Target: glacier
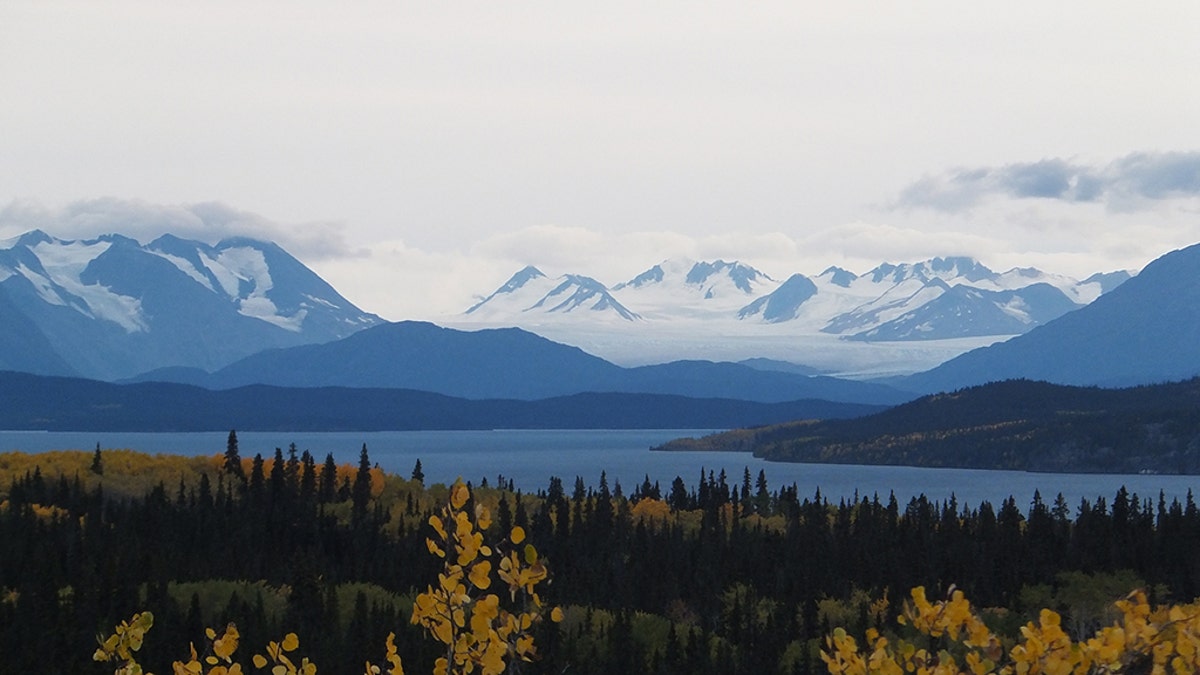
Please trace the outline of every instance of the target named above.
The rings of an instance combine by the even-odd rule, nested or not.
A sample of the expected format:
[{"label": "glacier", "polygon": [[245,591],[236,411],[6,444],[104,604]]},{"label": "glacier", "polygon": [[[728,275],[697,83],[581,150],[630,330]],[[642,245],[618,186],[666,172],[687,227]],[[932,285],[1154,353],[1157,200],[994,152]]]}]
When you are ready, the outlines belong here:
[{"label": "glacier", "polygon": [[[928,369],[967,351],[1001,342],[1087,304],[1131,276],[1127,271],[1094,275],[1083,281],[1026,267],[998,273],[969,257],[938,257],[911,263],[883,263],[861,275],[834,266],[813,277],[796,272],[781,282],[742,261],[700,261],[680,257],[663,260],[630,279],[608,287],[589,276],[571,273],[552,278],[533,265],[524,268],[461,314],[438,317],[439,324],[462,329],[515,326],[582,349],[624,366],[636,366],[678,359],[735,360],[766,358],[804,366],[839,377],[868,378],[902,375]],[[563,311],[582,305],[582,301],[550,303],[550,298],[569,289],[600,299],[586,312]]]}]

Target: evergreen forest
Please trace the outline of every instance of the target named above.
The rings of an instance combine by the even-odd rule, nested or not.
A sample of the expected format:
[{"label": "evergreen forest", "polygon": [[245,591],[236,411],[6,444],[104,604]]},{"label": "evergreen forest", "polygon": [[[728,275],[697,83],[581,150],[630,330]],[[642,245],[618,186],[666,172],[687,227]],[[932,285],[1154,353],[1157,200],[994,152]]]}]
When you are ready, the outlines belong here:
[{"label": "evergreen forest", "polygon": [[714,450],[746,452],[775,461],[970,468],[1073,473],[1140,473],[1200,475],[1200,377],[1183,381],[1115,389],[1069,386],[1026,380],[1006,380],[928,396],[870,415],[853,419],[803,420],[720,432],[699,439],[681,438],[662,445],[657,450]]},{"label": "evergreen forest", "polygon": [[[1083,636],[1109,620],[1113,601],[1140,587],[1156,602],[1190,602],[1200,591],[1200,512],[1190,495],[1183,503],[1120,491],[1071,504],[1054,495],[1017,495],[998,503],[963,504],[869,494],[836,503],[771,482],[767,474],[729,476],[698,469],[691,482],[610,484],[606,477],[551,477],[537,493],[522,493],[501,475],[472,485],[470,498],[490,509],[493,534],[521,527],[547,562],[550,576],[539,592],[562,611],[562,620],[536,626],[537,657],[521,673],[825,673],[820,651],[835,626],[856,634],[890,625],[910,588],[921,586],[937,597],[965,589],[995,632],[1011,636],[1044,606],[1062,612],[1065,629]],[[157,673],[204,641],[205,629],[236,622],[243,643],[260,646],[295,631],[304,654],[328,673],[362,672],[362,663],[380,660],[389,632],[408,672],[430,672],[438,649],[411,620],[416,595],[437,581],[442,562],[429,553],[430,519],[447,502],[448,486],[425,484],[419,462],[408,476],[388,475],[372,465],[366,445],[354,465],[291,448],[243,459],[232,432],[226,452],[208,457],[164,457],[119,450],[0,456],[0,673],[108,673],[112,665],[92,662],[97,637],[140,610],[156,617],[138,659]]]}]

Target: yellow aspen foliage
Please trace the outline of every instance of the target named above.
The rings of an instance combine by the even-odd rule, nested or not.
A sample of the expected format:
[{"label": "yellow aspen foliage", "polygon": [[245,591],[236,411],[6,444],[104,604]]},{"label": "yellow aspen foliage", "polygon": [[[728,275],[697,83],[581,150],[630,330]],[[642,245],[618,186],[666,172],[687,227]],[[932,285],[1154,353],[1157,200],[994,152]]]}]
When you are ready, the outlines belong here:
[{"label": "yellow aspen foliage", "polygon": [[108,662],[116,660],[120,662],[113,675],[147,675],[135,659],[135,653],[141,649],[145,634],[153,624],[153,614],[149,611],[134,614],[129,621],[124,621],[116,626],[112,635],[99,640],[100,646],[93,655],[93,660],[100,662]]},{"label": "yellow aspen foliage", "polygon": [[379,498],[383,492],[387,481],[387,475],[382,469],[377,466],[369,469],[369,474],[371,481],[371,488],[370,492],[372,498]]},{"label": "yellow aspen foliage", "polygon": [[65,519],[70,515],[68,511],[58,506],[47,506],[39,504],[31,504],[30,507],[33,514],[42,521],[50,521],[58,519]]},{"label": "yellow aspen foliage", "polygon": [[1061,616],[1048,609],[1041,610],[1037,623],[1030,622],[1021,628],[1021,636],[1007,652],[974,611],[962,592],[953,589],[945,600],[930,603],[923,587],[916,587],[898,620],[930,638],[943,638],[950,643],[936,654],[905,640],[890,641],[873,629],[868,631],[864,648],[840,627],[827,637],[822,657],[831,675],[959,675],[1091,675],[1138,672],[1181,675],[1200,672],[1200,603],[1151,608],[1143,591],[1135,591],[1115,604],[1122,617],[1087,640],[1073,641],[1061,626]]},{"label": "yellow aspen foliage", "polygon": [[395,637],[395,633],[389,633],[386,643],[385,663],[387,664],[387,670],[383,670],[381,666],[372,665],[369,661],[366,664],[365,675],[404,675],[403,665],[394,642]]},{"label": "yellow aspen foliage", "polygon": [[295,633],[288,633],[281,642],[269,641],[266,650],[266,655],[258,654],[254,655],[253,662],[256,668],[262,669],[270,665],[272,675],[315,675],[318,667],[306,657],[302,658],[297,662],[291,654],[299,648],[299,639]]},{"label": "yellow aspen foliage", "polygon": [[194,644],[190,649],[190,659],[186,662],[177,661],[173,663],[173,675],[242,675],[243,671],[240,664],[234,663],[233,656],[239,644],[240,635],[235,624],[230,623],[223,634],[218,637],[214,629],[210,628],[206,629],[206,637],[209,641],[209,652],[203,659],[199,659]]},{"label": "yellow aspen foliage", "polygon": [[[485,675],[498,675],[506,671],[511,660],[531,661],[537,653],[530,630],[543,619],[543,603],[535,588],[550,576],[535,547],[525,542],[525,531],[515,526],[495,549],[485,542],[484,531],[492,525],[490,509],[478,503],[469,511],[470,490],[460,479],[451,487],[448,505],[428,520],[433,535],[426,540],[430,553],[445,561],[436,586],[431,584],[414,601],[412,622],[422,626],[445,647],[445,653],[435,664],[434,675],[481,672]],[[489,591],[497,580],[507,586],[510,607],[503,606],[500,595]],[[550,612],[551,621],[561,621],[562,611],[555,607]],[[378,673],[378,669],[368,664],[368,673]]]},{"label": "yellow aspen foliage", "polygon": [[632,517],[636,520],[665,521],[669,519],[671,512],[670,506],[664,501],[651,498],[644,498],[637,501],[633,506],[631,510]]}]

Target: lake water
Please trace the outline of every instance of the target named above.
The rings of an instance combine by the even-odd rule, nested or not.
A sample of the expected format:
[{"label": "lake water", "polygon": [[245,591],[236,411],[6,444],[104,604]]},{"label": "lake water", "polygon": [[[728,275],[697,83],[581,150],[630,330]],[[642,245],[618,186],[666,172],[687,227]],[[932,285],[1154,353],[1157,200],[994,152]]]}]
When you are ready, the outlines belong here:
[{"label": "lake water", "polygon": [[[563,479],[569,492],[577,475],[594,488],[604,470],[612,487],[618,480],[628,494],[648,476],[666,492],[677,475],[694,488],[701,471],[726,472],[730,485],[740,485],[745,467],[755,479],[762,468],[772,490],[795,482],[802,496],[811,496],[818,490],[831,501],[878,494],[883,500],[893,491],[902,505],[918,494],[940,502],[955,495],[960,505],[976,506],[985,499],[995,504],[1012,495],[1024,511],[1037,489],[1048,503],[1061,492],[1074,509],[1082,497],[1111,499],[1122,485],[1142,498],[1157,500],[1160,489],[1170,499],[1183,501],[1190,488],[1200,494],[1200,476],[1057,474],[883,466],[800,464],[766,462],[743,453],[649,452],[647,448],[677,437],[705,435],[709,430],[501,430],[491,431],[357,432],[318,433],[238,432],[240,454],[272,456],[275,448],[295,443],[299,451],[310,450],[319,464],[330,451],[338,463],[357,463],[361,447],[365,442],[371,460],[388,471],[408,476],[419,458],[428,482],[449,483],[459,476],[477,484],[485,477],[494,484],[499,475],[514,481],[517,487],[530,492],[546,487],[552,475]],[[0,451],[17,450],[34,453],[57,449],[129,448],[150,453],[209,455],[225,452],[227,432],[175,433],[0,432]]]}]

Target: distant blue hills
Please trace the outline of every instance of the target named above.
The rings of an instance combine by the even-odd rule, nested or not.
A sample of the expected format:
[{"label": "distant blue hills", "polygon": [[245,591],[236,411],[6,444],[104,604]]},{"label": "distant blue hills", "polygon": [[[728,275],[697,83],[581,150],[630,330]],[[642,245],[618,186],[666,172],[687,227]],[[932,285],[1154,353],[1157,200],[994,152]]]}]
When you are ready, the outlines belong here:
[{"label": "distant blue hills", "polygon": [[190,385],[156,382],[124,384],[0,371],[0,428],[12,430],[178,432],[236,429],[263,431],[370,431],[397,430],[710,428],[757,426],[794,419],[843,418],[879,412],[884,407],[813,400],[775,403],[648,394],[588,393],[538,400],[472,400],[404,389],[356,389],[340,387],[287,388],[257,385],[214,391]]},{"label": "distant blue hills", "polygon": [[682,361],[626,369],[567,345],[559,344],[518,328],[460,331],[422,322],[407,321],[374,326],[332,343],[269,350],[250,356],[210,374],[195,370],[177,369],[154,371],[140,376],[133,381],[179,381],[219,390],[259,383],[288,387],[356,387],[413,389],[472,399],[505,398],[530,400],[584,393],[616,392],[776,402],[812,399],[873,405],[891,405],[911,399],[911,395],[884,385],[753,368],[742,364],[701,361]]}]

